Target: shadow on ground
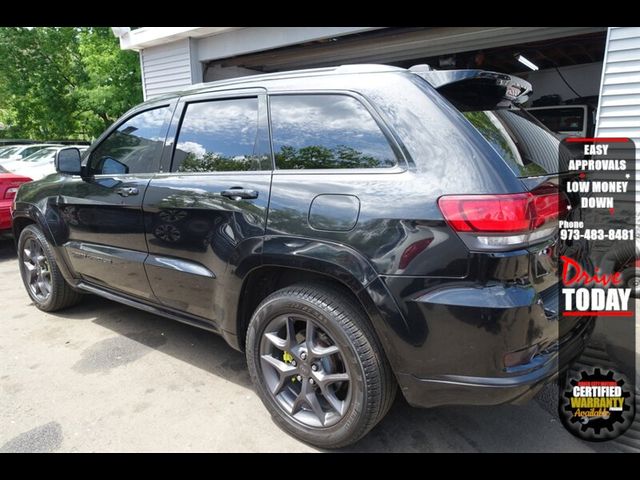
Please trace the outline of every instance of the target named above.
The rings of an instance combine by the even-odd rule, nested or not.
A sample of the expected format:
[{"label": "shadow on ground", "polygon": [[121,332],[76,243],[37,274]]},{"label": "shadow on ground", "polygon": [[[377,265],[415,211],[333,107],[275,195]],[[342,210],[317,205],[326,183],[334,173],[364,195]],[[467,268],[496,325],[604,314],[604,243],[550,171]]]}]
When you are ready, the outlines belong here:
[{"label": "shadow on ground", "polygon": [[[400,451],[419,452],[450,451],[476,452],[481,451],[552,451],[554,441],[564,446],[563,451],[577,451],[584,450],[561,426],[559,422],[534,403],[524,406],[466,407],[457,406],[436,408],[427,410],[410,407],[399,393],[387,417],[368,435],[358,443],[342,450],[356,452]],[[91,321],[118,334],[119,345],[105,344],[88,353],[75,368],[79,370],[110,368],[114,357],[113,348],[122,348],[122,342],[136,342],[164,353],[219,377],[246,387],[252,388],[243,354],[229,347],[220,336],[202,330],[93,296],[88,295],[80,305],[52,316],[54,322],[74,320]],[[123,349],[120,362],[132,361]],[[101,347],[109,351],[100,353]]]},{"label": "shadow on ground", "polygon": [[[534,402],[524,406],[470,407],[443,407],[426,410],[411,408],[400,393],[386,418],[362,440],[343,451],[364,452],[390,451],[425,452],[450,451],[474,452],[481,451],[590,451],[588,447],[576,440],[562,428],[557,418]],[[88,294],[81,304],[62,312],[51,314],[47,317],[56,329],[63,330],[65,323],[76,321],[90,321],[117,334],[99,341],[82,351],[80,360],[71,368],[82,373],[108,370],[133,361],[151,351],[159,351],[226,380],[252,389],[243,354],[230,348],[221,337],[205,331],[94,296]],[[16,257],[11,239],[1,239],[0,244],[0,262],[8,264],[14,262]],[[23,438],[20,444],[29,442]]]}]

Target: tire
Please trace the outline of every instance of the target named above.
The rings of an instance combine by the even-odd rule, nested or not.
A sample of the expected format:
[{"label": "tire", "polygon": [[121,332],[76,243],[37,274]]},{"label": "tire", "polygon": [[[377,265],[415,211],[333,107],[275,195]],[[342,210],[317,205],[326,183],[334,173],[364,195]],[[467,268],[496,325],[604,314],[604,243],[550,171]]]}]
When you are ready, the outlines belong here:
[{"label": "tire", "polygon": [[[275,292],[264,299],[253,314],[247,333],[246,352],[249,371],[259,396],[277,424],[288,433],[307,443],[324,448],[340,448],[356,442],[374,427],[385,415],[395,399],[397,384],[383,351],[365,315],[350,297],[329,285],[321,283],[305,283],[290,286]],[[326,383],[331,379],[347,377],[349,381]],[[302,395],[315,401],[302,400],[298,412],[296,406]],[[312,407],[312,403],[320,407],[322,414]],[[304,392],[312,392],[308,397]]]},{"label": "tire", "polygon": [[631,267],[622,271],[621,277],[622,277],[623,286],[631,289],[631,296],[634,298],[640,298],[640,287],[636,286],[640,283],[640,268]]},{"label": "tire", "polygon": [[[71,288],[64,279],[55,261],[51,246],[39,228],[34,225],[29,225],[21,232],[18,242],[18,254],[21,276],[27,292],[37,308],[43,311],[52,312],[66,308],[76,304],[81,300],[82,295]],[[35,266],[36,278],[40,272],[42,281],[38,286],[33,286],[32,279],[31,266]]]}]

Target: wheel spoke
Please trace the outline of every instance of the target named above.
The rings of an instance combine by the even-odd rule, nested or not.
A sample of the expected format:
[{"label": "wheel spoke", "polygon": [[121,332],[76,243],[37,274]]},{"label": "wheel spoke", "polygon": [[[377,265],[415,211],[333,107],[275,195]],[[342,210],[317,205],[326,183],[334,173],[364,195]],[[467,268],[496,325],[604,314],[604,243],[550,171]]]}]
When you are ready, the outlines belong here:
[{"label": "wheel spoke", "polygon": [[306,395],[306,402],[310,407],[313,412],[317,417],[320,422],[323,426],[325,425],[326,415],[321,406],[316,392],[312,391]]},{"label": "wheel spoke", "polygon": [[31,283],[35,277],[36,267],[28,261],[26,261],[26,260],[22,262],[25,267],[28,275],[28,279],[29,283]]},{"label": "wheel spoke", "polygon": [[43,296],[43,293],[41,287],[40,277],[38,276],[32,283],[34,293],[39,296]]},{"label": "wheel spoke", "polygon": [[320,374],[316,375],[318,383],[323,387],[325,387],[334,383],[341,382],[349,381],[350,379],[348,373],[336,373],[334,374]]},{"label": "wheel spoke", "polygon": [[261,356],[262,361],[274,368],[275,368],[279,375],[285,374],[289,376],[296,372],[297,368],[278,359],[269,354]]},{"label": "wheel spoke", "polygon": [[295,399],[291,407],[291,415],[294,415],[300,411],[301,411],[303,406],[306,402],[305,394],[306,392],[306,386],[307,380],[303,380],[302,388],[300,392]]},{"label": "wheel spoke", "polygon": [[265,338],[266,338],[277,348],[283,351],[287,350],[287,340],[285,339],[280,338],[276,333],[265,333]]},{"label": "wheel spoke", "polygon": [[333,410],[342,416],[344,414],[344,410],[345,402],[340,400],[336,397],[335,393],[330,391],[326,388],[322,388],[322,393],[324,397],[327,401]]},{"label": "wheel spoke", "polygon": [[285,320],[286,336],[286,350],[291,351],[296,344],[295,333],[295,328],[294,321],[291,317],[287,316]]},{"label": "wheel spoke", "polygon": [[45,296],[48,295],[51,291],[50,285],[44,277],[41,277],[41,281],[40,288],[42,292]]},{"label": "wheel spoke", "polygon": [[46,293],[44,283],[40,278],[36,283],[38,288],[38,292],[43,296],[46,296]]},{"label": "wheel spoke", "polygon": [[275,370],[278,376],[278,382],[272,389],[272,394],[278,395],[293,375],[297,373],[297,368],[278,359],[277,359],[271,355],[262,355],[261,358],[263,365],[267,365],[271,367]]},{"label": "wheel spoke", "polygon": [[311,350],[312,354],[317,358],[321,358],[339,353],[339,348],[335,345],[330,345],[332,346],[324,347],[314,346]]},{"label": "wheel spoke", "polygon": [[39,244],[34,240],[32,240],[32,247],[31,249],[33,262],[37,265],[38,263],[38,257],[40,256],[41,252]]},{"label": "wheel spoke", "polygon": [[312,321],[307,320],[306,324],[305,337],[305,342],[308,350],[312,352],[313,351],[313,347],[315,343],[314,339],[315,339],[316,328]]}]

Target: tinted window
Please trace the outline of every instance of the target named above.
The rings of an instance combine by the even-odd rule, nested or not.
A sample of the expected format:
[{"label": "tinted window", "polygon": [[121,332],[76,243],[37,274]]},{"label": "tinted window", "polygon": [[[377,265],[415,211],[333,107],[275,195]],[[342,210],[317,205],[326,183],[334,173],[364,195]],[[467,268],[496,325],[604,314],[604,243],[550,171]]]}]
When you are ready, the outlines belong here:
[{"label": "tinted window", "polygon": [[373,118],[360,102],[353,98],[345,95],[285,95],[270,97],[273,143],[277,169],[322,169],[390,167],[396,164],[396,157],[386,138]]},{"label": "tinted window", "polygon": [[1,152],[0,157],[1,158],[7,158],[13,154],[17,151],[19,147],[9,147]]},{"label": "tinted window", "polygon": [[553,108],[528,111],[548,128],[555,132],[582,132],[584,128],[584,120],[585,112],[582,107],[577,107],[573,108]]},{"label": "tinted window", "polygon": [[548,131],[531,116],[521,110],[510,110],[464,112],[463,114],[502,157],[516,175],[521,177],[545,175],[565,170],[566,165],[559,167],[558,163],[560,142],[558,138]]},{"label": "tinted window", "polygon": [[27,148],[22,151],[22,157],[24,158],[29,156],[43,148],[42,146],[34,146],[36,147],[31,147]]},{"label": "tinted window", "polygon": [[146,111],[136,115],[122,124],[105,139],[91,154],[89,165],[92,174],[126,174],[149,173],[157,171],[159,159],[164,141],[166,124],[169,118],[170,110],[167,106]]},{"label": "tinted window", "polygon": [[53,160],[58,149],[56,148],[42,148],[28,157],[22,160],[28,162],[41,162],[47,160]]},{"label": "tinted window", "polygon": [[176,144],[172,170],[179,172],[245,171],[271,169],[267,130],[259,128],[259,111],[257,98],[220,100],[188,104],[185,111]]}]

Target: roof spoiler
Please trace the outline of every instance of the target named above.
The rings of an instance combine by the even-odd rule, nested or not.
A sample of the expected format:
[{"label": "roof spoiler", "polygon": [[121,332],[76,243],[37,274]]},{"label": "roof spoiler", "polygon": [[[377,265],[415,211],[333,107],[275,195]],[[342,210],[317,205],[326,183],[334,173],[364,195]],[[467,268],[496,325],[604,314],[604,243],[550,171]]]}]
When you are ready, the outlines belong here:
[{"label": "roof spoiler", "polygon": [[475,69],[447,70],[436,71],[427,65],[418,65],[408,69],[413,73],[420,76],[432,85],[436,90],[461,110],[488,110],[498,108],[507,108],[513,104],[522,104],[527,101],[532,91],[532,87],[530,83],[518,77],[501,73]]}]

